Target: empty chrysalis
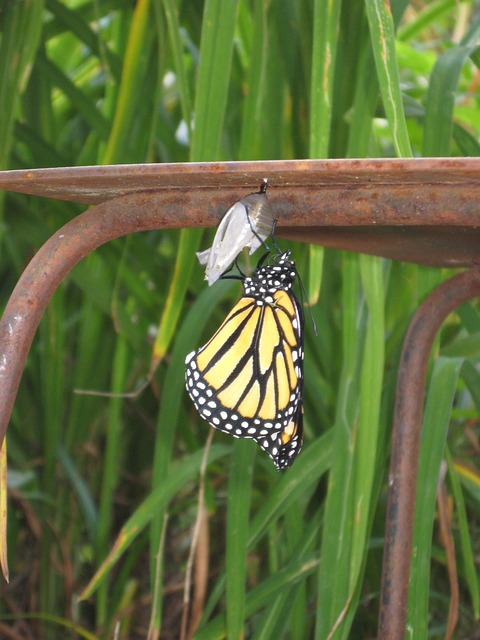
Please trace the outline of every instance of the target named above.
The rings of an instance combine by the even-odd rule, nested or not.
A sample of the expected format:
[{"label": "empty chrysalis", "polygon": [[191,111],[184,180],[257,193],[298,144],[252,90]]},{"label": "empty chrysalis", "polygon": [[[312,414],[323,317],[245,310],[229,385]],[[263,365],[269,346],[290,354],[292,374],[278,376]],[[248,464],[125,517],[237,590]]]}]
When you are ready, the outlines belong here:
[{"label": "empty chrysalis", "polygon": [[249,247],[251,255],[271,233],[274,225],[274,214],[266,195],[268,180],[264,179],[259,192],[250,194],[238,201],[227,210],[219,225],[211,248],[197,253],[200,264],[206,265],[205,278],[210,286],[227,270],[244,247]]}]

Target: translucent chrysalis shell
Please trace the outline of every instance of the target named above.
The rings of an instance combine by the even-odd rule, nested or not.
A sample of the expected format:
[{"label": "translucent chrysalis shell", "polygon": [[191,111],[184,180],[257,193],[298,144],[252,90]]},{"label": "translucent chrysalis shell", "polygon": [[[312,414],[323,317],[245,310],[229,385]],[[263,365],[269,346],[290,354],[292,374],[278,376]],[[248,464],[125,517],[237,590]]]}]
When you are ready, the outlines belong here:
[{"label": "translucent chrysalis shell", "polygon": [[210,286],[228,269],[243,248],[249,247],[251,255],[272,232],[274,221],[274,214],[266,195],[268,182],[265,178],[258,193],[249,194],[231,206],[223,217],[219,225],[211,248],[197,253],[200,264],[206,265],[205,279]]}]

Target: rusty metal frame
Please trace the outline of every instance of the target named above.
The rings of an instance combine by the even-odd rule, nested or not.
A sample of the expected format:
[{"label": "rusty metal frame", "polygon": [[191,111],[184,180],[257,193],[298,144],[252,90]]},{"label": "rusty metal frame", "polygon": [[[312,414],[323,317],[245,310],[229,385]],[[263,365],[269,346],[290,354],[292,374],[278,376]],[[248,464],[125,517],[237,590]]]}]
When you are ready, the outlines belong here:
[{"label": "rusty metal frame", "polygon": [[405,338],[398,372],[391,453],[384,553],[378,636],[379,640],[403,640],[405,631],[416,492],[420,438],[428,361],[435,336],[448,315],[460,305],[472,298],[480,295],[480,268],[476,267],[446,280],[433,291],[418,308],[411,322]]},{"label": "rusty metal frame", "polygon": [[80,260],[106,242],[130,233],[177,226],[177,221],[161,215],[155,207],[141,207],[141,194],[126,195],[113,205],[114,216],[111,202],[102,203],[73,219],[56,232],[33,257],[18,282],[6,306],[0,322],[0,443],[3,442],[25,363],[35,332],[51,297],[63,279]]},{"label": "rusty metal frame", "polygon": [[480,270],[477,266],[480,244],[480,181],[480,159],[448,159],[260,162],[65,168],[0,173],[0,188],[98,205],[72,220],[50,238],[32,259],[12,294],[0,322],[0,443],[5,434],[27,355],[44,310],[58,285],[75,264],[102,244],[126,234],[155,229],[214,225],[227,206],[258,186],[265,175],[270,179],[270,198],[279,217],[279,233],[297,239],[431,265],[474,266],[440,285],[420,306],[411,323],[404,344],[398,377],[393,434],[378,636],[381,640],[404,639],[420,432],[428,358],[434,337],[447,315],[461,303],[480,294]]},{"label": "rusty metal frame", "polygon": [[269,198],[279,219],[279,232],[292,239],[434,266],[474,266],[480,244],[480,215],[478,207],[480,200],[480,158],[417,158],[413,159],[315,160],[92,166],[9,171],[0,172],[0,188],[14,191],[89,204],[111,203],[111,214],[115,215],[115,203],[121,204],[125,196],[137,197],[135,204],[139,218],[155,209],[167,227],[213,227],[229,206],[249,192],[256,191],[266,176],[269,180]]}]

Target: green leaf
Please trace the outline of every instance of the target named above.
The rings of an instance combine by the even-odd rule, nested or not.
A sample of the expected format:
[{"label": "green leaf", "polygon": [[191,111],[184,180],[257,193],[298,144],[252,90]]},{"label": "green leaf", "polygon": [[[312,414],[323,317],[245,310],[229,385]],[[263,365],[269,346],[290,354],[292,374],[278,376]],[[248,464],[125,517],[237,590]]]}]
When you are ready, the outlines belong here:
[{"label": "green leaf", "polygon": [[462,359],[449,359],[441,357],[435,361],[428,390],[426,407],[423,421],[418,472],[414,527],[408,601],[408,614],[407,629],[415,631],[409,631],[409,638],[427,637],[429,587],[432,538],[438,480],[443,456],[453,400],[458,377],[462,364]]},{"label": "green leaf", "polygon": [[449,477],[455,502],[460,538],[460,550],[463,561],[463,567],[471,598],[474,611],[474,616],[477,621],[480,617],[480,586],[476,568],[475,556],[474,555],[467,514],[461,484],[463,477],[467,476],[475,483],[480,495],[480,479],[479,475],[472,474],[471,470],[467,469],[460,464],[455,464],[447,446],[445,452],[449,473]]},{"label": "green leaf", "polygon": [[220,139],[223,127],[229,84],[238,0],[206,0],[203,15],[199,65],[195,101],[195,113],[191,152],[191,161],[214,161],[219,160]]},{"label": "green leaf", "polygon": [[394,23],[389,3],[379,0],[366,0],[365,4],[367,13],[379,85],[385,111],[389,124],[396,153],[400,157],[412,157],[412,152],[407,131],[400,85],[400,80],[396,57]]},{"label": "green leaf", "polygon": [[310,158],[329,158],[329,145],[332,114],[333,92],[333,82],[335,69],[341,2],[340,0],[315,0],[314,9],[313,38],[311,88],[310,145]]},{"label": "green leaf", "polygon": [[252,443],[248,441],[236,441],[233,450],[233,455],[228,488],[226,542],[226,570],[227,574],[226,587],[226,602],[227,614],[226,619],[227,637],[232,638],[243,638],[243,633],[245,609],[247,562],[247,546],[249,535],[249,517],[253,464]]},{"label": "green leaf", "polygon": [[2,36],[0,44],[0,112],[2,116],[0,120],[0,169],[7,169],[11,148],[14,123],[17,112],[20,97],[25,88],[40,39],[42,27],[42,18],[44,10],[44,0],[25,0],[21,2],[6,2],[2,8]]},{"label": "green leaf", "polygon": [[455,94],[461,70],[467,58],[478,49],[474,46],[456,46],[444,52],[439,58],[432,72],[425,107],[425,115],[423,153],[426,156],[449,156],[453,129],[453,119]]}]

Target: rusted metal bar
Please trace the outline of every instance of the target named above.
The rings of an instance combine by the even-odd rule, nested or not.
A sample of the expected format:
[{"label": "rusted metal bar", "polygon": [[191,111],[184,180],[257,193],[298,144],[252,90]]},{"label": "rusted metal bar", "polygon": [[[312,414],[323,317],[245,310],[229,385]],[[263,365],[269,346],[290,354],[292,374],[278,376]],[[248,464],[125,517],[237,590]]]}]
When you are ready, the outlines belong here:
[{"label": "rusted metal bar", "polygon": [[480,158],[362,159],[312,160],[121,165],[21,170],[0,172],[0,189],[90,204],[96,204],[136,193],[151,196],[151,206],[158,206],[169,217],[180,217],[188,227],[214,226],[223,212],[247,193],[257,190],[264,177],[269,179],[269,198],[280,221],[280,232],[286,237],[343,249],[435,266],[475,266],[480,246],[480,214],[478,208],[480,197]]},{"label": "rusted metal bar", "polygon": [[182,226],[187,222],[181,216],[167,217],[160,207],[149,206],[151,199],[148,194],[134,194],[101,204],[74,218],[54,234],[33,257],[16,285],[0,321],[0,445],[4,438],[28,352],[36,330],[46,307],[57,287],[70,270],[86,255],[108,241],[133,232]]},{"label": "rusted metal bar", "polygon": [[[196,163],[173,163],[49,168],[5,171],[0,173],[0,188],[30,194],[90,204],[98,204],[106,200],[136,192],[155,191],[169,192],[194,190],[194,194],[200,198],[208,191],[236,190],[236,200],[267,176],[270,188],[288,189],[291,194],[303,191],[309,193],[328,210],[341,215],[364,214],[358,224],[371,224],[368,212],[378,217],[374,224],[379,224],[385,212],[395,215],[393,224],[402,224],[402,220],[417,220],[416,224],[427,224],[434,210],[441,216],[434,219],[435,224],[448,224],[454,212],[478,219],[478,211],[471,193],[479,190],[480,158],[414,158],[406,159],[388,158],[366,159],[285,160]],[[444,206],[445,201],[451,201],[454,196],[456,200],[454,207]],[[332,220],[333,225],[337,222],[336,215]]]},{"label": "rusted metal bar", "polygon": [[399,369],[397,383],[388,497],[379,623],[378,640],[404,640],[405,630],[417,476],[420,437],[428,360],[435,335],[448,315],[461,304],[472,298],[480,295],[480,268],[476,267],[453,277],[439,285],[419,307],[412,320],[405,339]]}]

